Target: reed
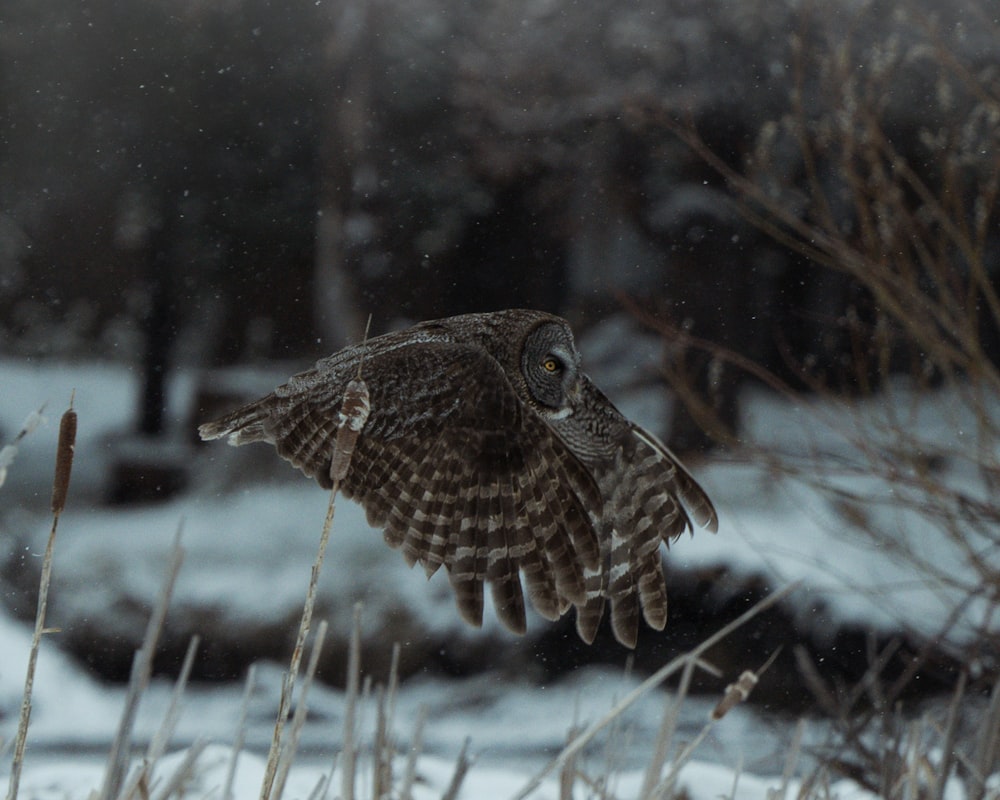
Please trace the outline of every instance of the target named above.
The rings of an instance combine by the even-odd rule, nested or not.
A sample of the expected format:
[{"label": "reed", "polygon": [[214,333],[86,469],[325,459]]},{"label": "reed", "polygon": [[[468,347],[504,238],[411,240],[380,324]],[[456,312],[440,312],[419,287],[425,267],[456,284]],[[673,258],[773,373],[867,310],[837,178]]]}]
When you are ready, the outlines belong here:
[{"label": "reed", "polygon": [[[77,415],[73,408],[73,398],[71,394],[69,408],[62,416],[55,460],[56,464],[51,505],[53,517],[42,564],[35,623],[29,655],[17,733],[14,742],[14,753],[7,796],[7,800],[16,800],[24,761],[26,743],[32,708],[32,695],[38,655],[43,635],[52,631],[45,627],[52,568],[52,563],[58,523],[65,506],[69,486],[76,443]],[[18,435],[17,442],[30,430],[26,424]],[[13,454],[7,449],[8,456],[5,461],[12,461]]]}]

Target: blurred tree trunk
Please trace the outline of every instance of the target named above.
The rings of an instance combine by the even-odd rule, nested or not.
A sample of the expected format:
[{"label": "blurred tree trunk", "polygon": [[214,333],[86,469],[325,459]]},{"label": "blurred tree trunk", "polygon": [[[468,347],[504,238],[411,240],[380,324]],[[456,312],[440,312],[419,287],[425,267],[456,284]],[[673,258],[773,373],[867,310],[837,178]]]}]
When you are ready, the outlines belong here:
[{"label": "blurred tree trunk", "polygon": [[366,147],[374,135],[371,96],[371,63],[375,48],[371,20],[374,10],[366,0],[348,0],[342,6],[326,62],[331,84],[340,90],[326,93],[323,105],[319,162],[320,174],[319,201],[315,248],[315,310],[317,325],[329,339],[330,350],[358,340],[363,335],[367,318],[356,284],[347,265],[351,243],[346,232],[351,214],[358,210],[354,207],[355,186],[359,175],[367,166]]},{"label": "blurred tree trunk", "polygon": [[177,330],[176,309],[174,302],[171,277],[171,233],[173,226],[169,220],[151,232],[145,254],[146,280],[148,295],[148,304],[143,322],[144,348],[142,363],[142,386],[139,401],[139,433],[148,436],[160,436],[164,432],[165,422],[167,376],[170,364],[170,354]]}]

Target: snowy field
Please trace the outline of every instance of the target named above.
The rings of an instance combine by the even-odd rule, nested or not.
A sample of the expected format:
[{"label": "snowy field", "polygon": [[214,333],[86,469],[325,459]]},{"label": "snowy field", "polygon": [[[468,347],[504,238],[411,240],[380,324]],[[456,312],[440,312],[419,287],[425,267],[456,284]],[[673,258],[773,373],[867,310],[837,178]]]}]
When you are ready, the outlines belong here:
[{"label": "snowy field", "polygon": [[[54,583],[73,603],[54,604],[49,622],[69,628],[109,608],[109,587],[149,603],[160,587],[166,554],[182,519],[186,556],[172,608],[212,607],[233,627],[270,614],[286,619],[301,603],[326,505],[326,495],[304,481],[262,478],[246,455],[221,445],[195,452],[176,445],[196,466],[202,487],[157,505],[111,509],[98,503],[118,436],[132,427],[137,377],[120,366],[31,364],[4,360],[0,365],[0,445],[11,440],[28,414],[46,402],[48,422],[23,439],[0,494],[0,524],[6,540],[28,541],[32,558],[40,556],[49,525],[48,503],[58,418],[74,390],[80,426],[70,499],[56,546]],[[762,464],[732,456],[691,466],[719,507],[720,534],[685,537],[669,553],[673,570],[724,567],[736,576],[763,576],[774,589],[801,579],[793,606],[804,624],[836,627],[848,622],[885,631],[935,632],[944,625],[961,589],[915,576],[912,564],[862,538],[845,535],[842,520],[826,498],[806,482],[778,478]],[[560,751],[571,728],[597,720],[641,680],[612,669],[587,669],[551,686],[502,674],[462,680],[416,679],[404,683],[397,696],[396,735],[404,754],[422,715],[426,714],[413,797],[441,797],[451,778],[457,754],[468,736],[475,759],[460,798],[512,797]],[[43,641],[20,798],[84,798],[101,783],[102,766],[124,702],[124,689],[100,684],[58,650],[58,634]],[[425,630],[457,638],[499,634],[495,620],[487,619],[482,633],[461,625],[446,584],[409,570],[367,525],[356,505],[340,503],[335,526],[336,556],[327,558],[322,583],[332,605],[345,609],[363,598],[366,621],[405,609]],[[741,706],[715,725],[678,777],[692,800],[722,797],[757,798],[780,786],[795,722]],[[220,797],[237,731],[243,686],[189,687],[171,749],[182,751],[202,739],[213,743],[201,754],[189,797]],[[636,797],[670,695],[657,691],[635,705],[583,754],[583,771],[612,778],[612,796]],[[759,396],[749,398],[746,412],[752,436],[778,450],[799,454],[816,451],[851,458],[837,428],[854,424],[841,410],[827,409],[819,417]],[[317,685],[312,688],[301,756],[291,774],[285,797],[309,797],[333,763],[343,723],[344,693]],[[261,664],[249,708],[246,751],[239,757],[234,796],[257,797],[284,665]],[[9,743],[16,729],[31,630],[2,612],[0,621],[0,738]],[[963,553],[890,505],[870,512],[883,515],[944,571],[967,571]],[[594,376],[629,416],[654,426],[662,411],[658,394],[609,369]],[[921,412],[920,431],[929,441],[949,441],[969,426],[953,398],[943,396]],[[136,739],[148,742],[165,714],[171,687],[156,681],[143,700]],[[716,699],[687,698],[682,707],[678,737],[686,741],[698,736]],[[171,386],[171,419],[181,443],[195,376],[181,373]],[[960,641],[982,624],[983,607],[971,602],[954,634]],[[531,797],[558,798],[558,777],[548,776]],[[845,798],[870,796],[843,782],[830,796]],[[370,702],[362,711],[361,736],[375,724]],[[805,745],[823,738],[822,725],[804,729]],[[121,617],[122,626],[145,625],[134,611]],[[331,619],[331,630],[343,634],[347,623]],[[906,403],[905,391],[884,401]],[[159,765],[163,776],[172,768],[168,758]],[[546,624],[534,616],[528,628]],[[5,755],[0,778],[10,766]]]}]

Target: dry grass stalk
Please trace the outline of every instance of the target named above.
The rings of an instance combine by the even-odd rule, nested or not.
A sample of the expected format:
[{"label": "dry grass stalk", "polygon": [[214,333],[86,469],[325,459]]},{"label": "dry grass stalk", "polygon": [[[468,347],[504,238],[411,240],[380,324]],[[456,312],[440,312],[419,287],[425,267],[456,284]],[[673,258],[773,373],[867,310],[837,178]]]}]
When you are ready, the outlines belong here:
[{"label": "dry grass stalk", "polygon": [[514,800],[525,800],[549,774],[560,768],[580,751],[599,733],[639,699],[691,662],[698,663],[705,652],[739,628],[764,611],[779,602],[799,587],[799,583],[795,582],[765,598],[687,653],[673,659],[631,691],[603,717],[589,727],[541,770],[537,773],[513,796]]},{"label": "dry grass stalk", "polygon": [[390,791],[393,784],[393,758],[395,754],[395,739],[392,733],[398,684],[398,675],[400,652],[400,644],[394,643],[392,651],[388,685],[379,691],[378,697],[374,743],[373,788],[373,798],[378,800]]},{"label": "dry grass stalk", "polygon": [[663,775],[667,758],[680,718],[680,710],[688,695],[694,670],[696,666],[720,678],[718,670],[700,660],[691,660],[685,665],[676,695],[672,701],[668,698],[664,706],[664,714],[654,752],[645,772],[643,786],[640,797],[647,799],[673,797],[675,793],[674,788],[680,770],[711,730],[718,718],[711,717],[696,738],[690,742],[673,758],[670,771]]},{"label": "dry grass stalk", "polygon": [[161,725],[149,746],[146,758],[153,766],[164,753],[175,730],[181,711],[181,702],[189,681],[194,661],[200,642],[200,637],[196,635],[191,638],[178,676],[176,680],[167,712]]},{"label": "dry grass stalk", "polygon": [[675,787],[682,768],[705,739],[716,721],[710,719],[694,738],[684,746],[672,761],[670,770],[649,794],[643,796],[644,800],[664,800],[675,795]]},{"label": "dry grass stalk", "polygon": [[423,735],[428,715],[428,707],[422,704],[419,709],[411,740],[402,782],[399,791],[400,800],[412,800],[412,793],[417,774],[417,761],[422,749]]},{"label": "dry grass stalk", "polygon": [[457,800],[458,796],[460,790],[466,774],[473,764],[475,759],[469,757],[468,753],[470,745],[470,740],[468,736],[464,740],[456,762],[454,772],[446,790],[442,796],[442,800]]},{"label": "dry grass stalk", "polygon": [[248,715],[250,703],[256,683],[256,665],[251,665],[248,670],[245,687],[241,703],[238,722],[231,755],[221,796],[222,800],[232,800],[233,796],[232,788],[235,778],[239,757],[245,742]]},{"label": "dry grass stalk", "polygon": [[181,526],[176,533],[164,582],[148,622],[142,645],[135,655],[123,710],[109,756],[105,778],[97,800],[110,800],[119,796],[126,771],[131,743],[131,736],[141,698],[149,685],[156,646],[162,631],[167,611],[184,557],[184,551],[181,545]]},{"label": "dry grass stalk", "polygon": [[[53,486],[52,513],[53,519],[42,563],[35,623],[29,655],[17,733],[14,742],[14,752],[8,791],[7,800],[16,800],[18,792],[26,745],[26,738],[30,722],[33,687],[39,649],[43,634],[48,632],[45,626],[55,540],[59,519],[64,508],[70,479],[77,427],[77,416],[72,407],[73,399],[71,395],[70,408],[62,415],[56,458],[56,468]],[[27,423],[22,429],[22,434],[29,429]]]},{"label": "dry grass stalk", "polygon": [[[777,793],[777,797],[787,797],[791,781],[797,770],[805,728],[802,719],[796,725],[792,739],[789,745],[782,776],[780,788]],[[798,794],[804,797],[809,796],[804,789]]]},{"label": "dry grass stalk", "polygon": [[[577,763],[578,755],[574,755],[566,760],[559,773],[559,800],[573,800],[573,788],[576,782],[578,766]],[[583,732],[575,718],[573,723],[567,731],[566,745],[571,744],[574,739]]]},{"label": "dry grass stalk", "polygon": [[271,796],[277,800],[282,797],[285,785],[296,754],[298,743],[307,717],[308,707],[307,701],[309,689],[314,681],[327,631],[327,624],[324,619],[318,626],[305,676],[301,686],[288,741],[284,746]]},{"label": "dry grass stalk", "polygon": [[372,748],[372,798],[380,798],[389,791],[392,786],[393,780],[392,761],[395,750],[387,734],[386,686],[378,685],[375,692],[376,712],[375,729]]},{"label": "dry grass stalk", "polygon": [[326,796],[326,790],[331,779],[331,775],[321,775],[313,789],[306,800],[324,800]]},{"label": "dry grass stalk", "polygon": [[693,674],[694,662],[688,661],[684,667],[676,696],[672,702],[668,698],[664,704],[664,711],[654,748],[645,772],[640,797],[650,797],[663,772],[679,719],[680,708],[687,696]]},{"label": "dry grass stalk", "polygon": [[[736,766],[733,771],[733,778],[732,787],[730,791],[730,798],[734,798],[736,797],[740,779],[743,772],[743,757],[741,753],[738,757]],[[771,800],[770,794],[766,800]]]},{"label": "dry grass stalk", "polygon": [[153,776],[158,762],[164,753],[175,729],[181,708],[181,701],[188,682],[199,643],[199,637],[194,636],[189,643],[181,669],[174,686],[168,708],[160,727],[150,742],[145,758],[125,783],[118,796],[123,800],[137,796],[145,798],[148,794],[148,787],[153,784]]},{"label": "dry grass stalk", "polygon": [[197,740],[187,750],[182,761],[155,794],[151,796],[147,793],[143,792],[136,795],[132,795],[122,800],[130,800],[138,795],[139,800],[170,800],[170,798],[183,798],[185,794],[184,789],[184,784],[193,777],[197,761],[208,744],[206,740]]},{"label": "dry grass stalk", "polygon": [[[270,800],[281,750],[284,727],[291,703],[306,639],[310,630],[315,604],[317,587],[334,519],[336,496],[339,490],[340,481],[346,473],[357,437],[366,420],[370,406],[367,387],[360,377],[351,381],[345,394],[341,410],[342,420],[338,432],[336,446],[331,465],[332,488],[316,556],[312,568],[302,615],[288,671],[285,677],[259,800]],[[351,800],[350,796],[345,795],[342,800]]]},{"label": "dry grass stalk", "polygon": [[353,800],[355,789],[355,778],[357,755],[356,738],[356,722],[360,683],[361,617],[361,604],[356,602],[353,612],[351,635],[349,646],[347,680],[343,729],[343,742],[340,756],[341,776],[341,800]]},{"label": "dry grass stalk", "polygon": [[316,557],[312,569],[305,602],[290,665],[283,682],[279,706],[260,795],[261,800],[270,800],[281,751],[284,728],[292,701],[295,683],[301,662],[305,641],[309,632],[315,604],[316,589],[328,542],[334,516],[336,494],[339,487],[336,483],[330,493],[330,498]]}]

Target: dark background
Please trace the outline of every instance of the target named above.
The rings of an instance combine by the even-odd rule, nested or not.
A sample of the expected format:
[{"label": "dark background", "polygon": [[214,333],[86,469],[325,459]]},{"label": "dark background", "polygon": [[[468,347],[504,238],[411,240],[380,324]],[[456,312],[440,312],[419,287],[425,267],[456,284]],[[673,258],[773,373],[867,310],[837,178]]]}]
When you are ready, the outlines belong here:
[{"label": "dark background", "polygon": [[[0,15],[0,355],[27,360],[108,360],[133,365],[145,378],[137,419],[139,447],[110,455],[109,503],[162,500],[191,482],[191,454],[155,449],[148,436],[165,431],[163,392],[172,370],[182,365],[205,377],[184,430],[238,403],[215,368],[280,361],[302,365],[361,337],[370,313],[373,334],[417,320],[470,311],[529,305],[566,315],[580,333],[614,315],[631,315],[664,337],[660,372],[681,399],[658,432],[684,454],[739,439],[739,395],[748,382],[839,395],[877,394],[887,379],[904,372],[925,383],[970,376],[988,403],[997,393],[1000,245],[995,201],[1000,183],[1000,33],[994,0],[802,3],[771,0],[638,0],[607,2],[359,0],[289,4],[258,1],[5,0]],[[671,576],[672,599],[683,622],[670,628],[680,648],[766,591],[764,586],[742,587],[736,604],[710,596],[725,575]],[[948,462],[915,438],[877,463],[888,480],[920,475],[918,505],[940,496],[934,471]],[[842,656],[851,681],[868,670],[868,631],[845,631],[823,643],[826,667]],[[995,530],[996,509],[946,494],[943,532]],[[80,628],[82,652],[102,651],[104,676],[125,677],[135,647],[114,629],[108,641]],[[548,670],[602,654],[565,643],[567,630],[557,630],[536,650]],[[947,457],[960,463],[975,449],[984,486],[995,487],[995,427],[973,449],[958,439]],[[253,656],[285,648],[287,642],[268,628],[261,648],[205,667],[228,678]],[[792,623],[784,616],[752,632],[746,648],[776,649]],[[444,661],[455,671],[482,667],[496,649],[491,645]],[[865,528],[869,498],[843,504],[846,529]],[[26,592],[37,583],[19,556],[7,565]],[[995,598],[996,575],[985,561],[979,589]],[[949,659],[942,680],[913,684],[940,690],[955,674]],[[992,676],[996,660],[966,658]],[[790,648],[774,672],[792,674]],[[186,628],[172,645],[178,653],[188,645]]]},{"label": "dark background", "polygon": [[[854,365],[880,314],[861,280],[816,259],[748,217],[726,178],[677,132],[695,130],[722,165],[772,189],[799,220],[818,219],[821,206],[849,243],[859,234],[857,189],[844,179],[845,150],[823,128],[853,101],[864,100],[881,133],[935,193],[944,189],[944,156],[967,126],[1000,50],[991,2],[749,3],[639,0],[627,4],[519,2],[308,2],[152,0],[137,6],[112,0],[5,0],[0,24],[0,349],[14,355],[112,358],[138,364],[159,375],[178,362],[206,366],[276,358],[306,361],[360,337],[369,313],[374,334],[409,321],[474,310],[531,305],[564,314],[580,328],[631,303],[658,326],[736,351],[795,384],[810,364],[840,391],[857,389]],[[711,356],[691,352],[683,364],[695,393],[708,394],[726,432],[733,433],[740,373],[711,374]],[[710,442],[682,410],[669,428],[673,445],[686,451]],[[966,169],[966,189],[996,166],[996,154],[980,147],[981,161]],[[996,275],[997,227],[989,209],[986,268]],[[151,387],[141,427],[156,433],[158,389]],[[808,158],[795,131],[806,131],[816,147]]]}]

